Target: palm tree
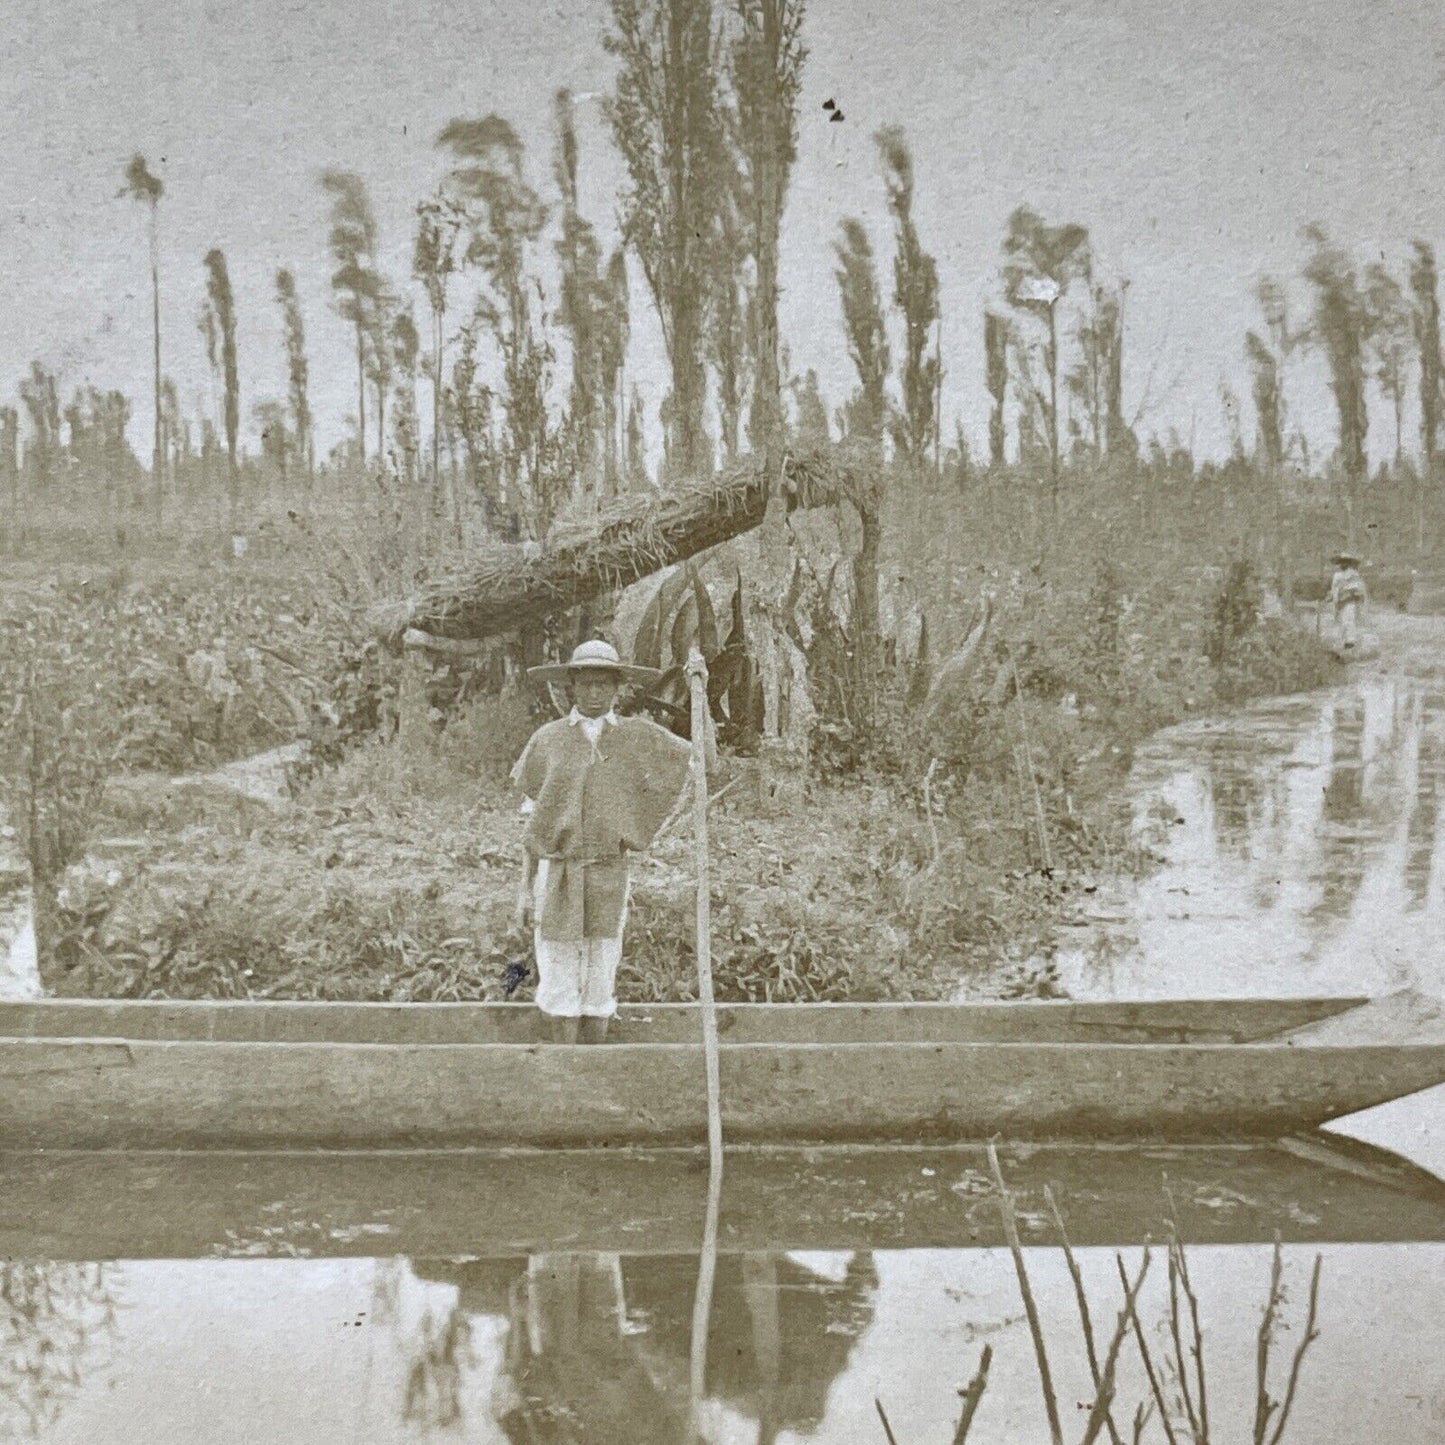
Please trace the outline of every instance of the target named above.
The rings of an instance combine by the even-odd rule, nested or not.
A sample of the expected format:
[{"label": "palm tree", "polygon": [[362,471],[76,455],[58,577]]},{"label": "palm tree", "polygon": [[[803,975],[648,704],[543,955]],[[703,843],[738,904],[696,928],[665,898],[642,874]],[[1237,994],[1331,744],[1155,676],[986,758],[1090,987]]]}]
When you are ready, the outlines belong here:
[{"label": "palm tree", "polygon": [[125,171],[125,185],[118,194],[144,203],[148,208],[148,221],[153,311],[153,394],[154,408],[153,483],[157,513],[160,509],[163,479],[160,319],[158,265],[158,204],[164,192],[163,182],[151,172],[145,159],[140,153],[135,153]]}]

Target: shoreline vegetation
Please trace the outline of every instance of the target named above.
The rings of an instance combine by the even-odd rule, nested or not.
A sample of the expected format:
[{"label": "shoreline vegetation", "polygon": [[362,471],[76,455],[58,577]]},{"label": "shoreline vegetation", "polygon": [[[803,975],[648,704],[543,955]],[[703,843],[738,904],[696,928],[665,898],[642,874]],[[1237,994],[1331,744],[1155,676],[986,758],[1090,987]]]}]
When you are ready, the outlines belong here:
[{"label": "shoreline vegetation", "polygon": [[[1445,539],[1439,442],[1445,395],[1437,258],[1428,237],[1373,236],[1361,255],[1309,223],[1287,274],[1249,276],[1254,324],[1239,337],[1248,402],[1201,356],[1171,379],[1133,324],[1139,292],[1082,219],[1014,205],[989,263],[967,258],[972,311],[945,315],[931,186],[901,124],[872,131],[873,200],[860,188],[857,214],[788,213],[810,45],[805,0],[608,0],[599,43],[611,69],[596,136],[567,89],[553,92],[546,156],[502,113],[454,115],[431,136],[431,164],[410,178],[409,265],[384,231],[358,156],[317,157],[331,317],[346,332],[347,413],[317,417],[341,356],[307,313],[310,275],[268,256],[271,364],[258,356],[257,256],[222,214],[206,254],[174,268],[160,242],[187,176],[137,152],[116,166],[136,281],[149,280],[149,464],[133,449],[137,377],[90,377],[46,336],[0,416],[0,794],[32,884],[42,978],[52,991],[150,996],[490,998],[516,983],[530,950],[506,929],[516,882],[517,826],[501,786],[539,704],[506,680],[623,619],[637,598],[607,596],[675,557],[692,562],[618,644],[677,665],[696,644],[714,673],[711,708],[726,762],[716,805],[715,969],[719,998],[817,999],[1050,994],[1056,927],[1104,879],[1149,866],[1121,799],[1133,747],[1160,726],[1262,696],[1322,686],[1338,672],[1322,639],[1290,624],[1292,602],[1321,595],[1332,548],[1364,549],[1377,600],[1438,566]],[[692,979],[687,838],[675,832],[639,870],[623,997],[685,998]],[[160,778],[214,769],[301,738],[311,749],[281,807]],[[836,331],[783,336],[779,300],[783,240],[802,238],[836,285]],[[421,596],[453,649],[402,655],[364,619]],[[1188,382],[1192,409],[1215,393],[1228,431],[1222,461],[1203,461],[1169,396]],[[944,385],[966,350],[984,362],[988,431],[971,437]],[[817,361],[790,348],[805,341],[848,357],[846,392],[824,396]],[[189,314],[205,342],[205,370],[178,371],[174,329]],[[598,197],[595,141],[613,149],[619,184]],[[1333,398],[1333,436],[1306,422],[1322,380]],[[684,723],[685,695],[647,698],[652,714]],[[1393,449],[1368,434],[1376,401],[1394,421]],[[639,341],[654,322],[663,344],[651,377]]]},{"label": "shoreline vegetation", "polygon": [[[505,775],[536,719],[538,700],[511,686],[495,692],[452,663],[421,670],[360,632],[363,605],[419,575],[404,538],[372,519],[323,537],[282,513],[284,523],[254,522],[248,552],[222,573],[172,566],[159,537],[110,562],[54,565],[49,587],[10,567],[0,628],[0,660],[8,694],[6,808],[35,880],[42,977],[52,993],[128,997],[246,997],[429,1000],[529,997],[530,942],[510,932],[520,834]],[[806,672],[811,721],[805,776],[725,748],[712,814],[714,969],[719,999],[793,1001],[1055,995],[1054,937],[1103,883],[1150,866],[1123,797],[1133,747],[1158,728],[1262,696],[1318,688],[1344,676],[1322,639],[1271,611],[1266,585],[1320,569],[1307,502],[1290,508],[1294,548],[1265,548],[1250,490],[1216,478],[1146,496],[1121,478],[1078,476],[1058,503],[1017,477],[898,485],[881,517],[879,660],[866,719],[829,710],[852,661],[814,645]],[[638,867],[619,997],[642,1002],[691,998],[694,982],[690,823],[683,819]],[[199,774],[302,736],[312,741],[312,763],[288,768],[287,797],[271,804],[176,774]],[[838,507],[797,519],[794,544],[816,576],[856,553],[856,517]],[[967,679],[925,717],[917,689],[957,647],[986,595],[994,618]],[[723,610],[738,575],[753,576],[755,539],[742,538],[709,552],[698,574]],[[848,606],[814,596],[805,643],[847,633]]]}]

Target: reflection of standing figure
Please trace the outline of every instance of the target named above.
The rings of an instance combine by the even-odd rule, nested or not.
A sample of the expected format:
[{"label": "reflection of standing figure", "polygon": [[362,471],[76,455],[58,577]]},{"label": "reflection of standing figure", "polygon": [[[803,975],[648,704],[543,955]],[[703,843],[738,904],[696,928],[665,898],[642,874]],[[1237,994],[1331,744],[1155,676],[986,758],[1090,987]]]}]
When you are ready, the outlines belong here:
[{"label": "reflection of standing figure", "polygon": [[407,1374],[402,1418],[427,1431],[433,1428],[453,1428],[463,1419],[462,1386],[464,1368],[477,1363],[472,1353],[470,1324],[459,1307],[453,1307],[440,1327],[429,1310],[422,1319],[413,1359]]},{"label": "reflection of standing figure", "polygon": [[507,1439],[514,1442],[594,1442],[599,1445],[683,1440],[688,1401],[673,1399],[654,1382],[639,1359],[625,1330],[626,1316],[620,1260],[614,1253],[550,1253],[529,1257],[525,1274],[514,1280],[508,1296],[510,1323],[503,1366],[493,1393],[493,1412]]},{"label": "reflection of standing figure", "polygon": [[[417,1278],[457,1284],[460,1311],[506,1317],[509,1322],[503,1361],[493,1393],[492,1411],[507,1440],[514,1442],[625,1442],[629,1445],[674,1445],[687,1438],[692,1313],[700,1263],[695,1256],[620,1256],[603,1253],[545,1253],[527,1260],[411,1261]],[[842,1280],[830,1279],[783,1255],[723,1255],[718,1259],[707,1341],[707,1395],[756,1420],[761,1442],[771,1442],[784,1432],[810,1433],[822,1422],[832,1384],[844,1372],[857,1342],[872,1321],[878,1278],[872,1255],[853,1254]]]},{"label": "reflection of standing figure", "polygon": [[1336,644],[1340,650],[1350,652],[1356,647],[1358,639],[1358,625],[1366,597],[1365,583],[1358,569],[1360,558],[1348,551],[1337,554],[1333,560],[1336,568],[1332,578],[1330,595],[1334,613]]},{"label": "reflection of standing figure", "polygon": [[[786,1255],[723,1255],[718,1259],[707,1345],[706,1394],[757,1421],[760,1441],[771,1442],[783,1433],[810,1434],[822,1424],[833,1382],[843,1374],[858,1340],[872,1321],[878,1277],[871,1253],[854,1254],[841,1281],[821,1276]],[[636,1342],[658,1373],[683,1375],[690,1342],[690,1315],[699,1262],[690,1256],[633,1256],[623,1261],[629,1304],[649,1326]]]}]

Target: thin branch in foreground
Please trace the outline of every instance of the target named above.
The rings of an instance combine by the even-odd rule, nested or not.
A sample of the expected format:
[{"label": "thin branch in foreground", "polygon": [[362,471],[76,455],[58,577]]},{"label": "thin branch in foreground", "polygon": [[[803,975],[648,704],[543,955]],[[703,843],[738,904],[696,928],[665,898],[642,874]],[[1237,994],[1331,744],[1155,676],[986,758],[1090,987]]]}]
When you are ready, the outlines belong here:
[{"label": "thin branch in foreground", "polygon": [[1195,1361],[1198,1392],[1198,1405],[1200,1420],[1200,1445],[1209,1445],[1209,1421],[1204,1353],[1204,1340],[1200,1318],[1198,1297],[1193,1289],[1186,1261],[1184,1246],[1179,1244],[1179,1254],[1181,1278],[1189,1307],[1192,1336],[1192,1351]]},{"label": "thin branch in foreground", "polygon": [[1131,1440],[1131,1445],[1142,1445],[1144,1431],[1155,1407],[1151,1403],[1140,1403],[1135,1412]]},{"label": "thin branch in foreground", "polygon": [[1276,1230],[1274,1246],[1269,1291],[1257,1337],[1256,1354],[1256,1405],[1253,1434],[1254,1445],[1266,1445],[1270,1418],[1279,1407],[1269,1394],[1268,1385],[1269,1356],[1280,1305],[1283,1299],[1282,1278],[1282,1252],[1280,1235]]},{"label": "thin branch in foreground", "polygon": [[1283,1436],[1294,1401],[1305,1354],[1313,1341],[1318,1338],[1317,1315],[1318,1293],[1323,1257],[1317,1254],[1312,1272],[1309,1302],[1304,1334],[1293,1360],[1284,1399],[1276,1427],[1270,1439],[1270,1445],[1278,1445]]},{"label": "thin branch in foreground", "polygon": [[1013,1203],[1004,1182],[995,1143],[991,1140],[988,1145],[988,1155],[995,1186],[999,1196],[1001,1217],[1005,1234],[1013,1260],[1031,1334],[1039,1372],[1052,1445],[1064,1445],[1056,1398],[1038,1311],[1028,1277],[1019,1240]]},{"label": "thin branch in foreground", "polygon": [[962,1399],[961,1415],[953,1440],[953,1445],[965,1445],[973,1420],[986,1387],[993,1354],[991,1345],[986,1344],[983,1349],[978,1370],[967,1387],[958,1392]]},{"label": "thin branch in foreground", "polygon": [[[1044,1192],[1058,1230],[1066,1262],[1073,1284],[1080,1315],[1081,1327],[1096,1400],[1100,1398],[1102,1384],[1090,1309],[1082,1277],[1062,1216],[1051,1188],[1046,1186]],[[1114,1445],[1122,1445],[1121,1438],[1107,1406],[1103,1420]],[[1147,1270],[1148,1261],[1146,1256],[1145,1265]]]},{"label": "thin branch in foreground", "polygon": [[1192,1287],[1185,1250],[1179,1230],[1177,1210],[1172,1192],[1166,1179],[1164,1187],[1169,1203],[1173,1238],[1177,1248],[1180,1278],[1189,1308],[1192,1338],[1192,1349],[1197,1377],[1199,1426],[1197,1433],[1198,1445],[1209,1445],[1209,1423],[1203,1341],[1198,1298]]},{"label": "thin branch in foreground", "polygon": [[881,1399],[875,1396],[875,1408],[882,1424],[885,1435],[889,1445],[899,1445],[892,1429]]},{"label": "thin branch in foreground", "polygon": [[1179,1247],[1177,1235],[1172,1233],[1168,1243],[1169,1305],[1169,1328],[1173,1349],[1176,1376],[1182,1402],[1194,1445],[1208,1445],[1202,1433],[1189,1382],[1189,1374],[1181,1327],[1180,1276],[1178,1259]]},{"label": "thin branch in foreground", "polygon": [[1116,1372],[1120,1349],[1131,1322],[1137,1318],[1137,1298],[1149,1270],[1150,1258],[1146,1251],[1138,1274],[1132,1286],[1126,1285],[1125,1301],[1116,1323],[1116,1327],[1107,1352],[1103,1370],[1081,1445],[1092,1445],[1107,1422],[1115,1438],[1110,1412],[1116,1388]]},{"label": "thin branch in foreground", "polygon": [[[1140,1321],[1136,1313],[1133,1323],[1136,1340],[1145,1372],[1168,1444],[1178,1445],[1164,1397],[1163,1389]],[[1122,1256],[1116,1254],[1116,1264],[1121,1281],[1127,1293],[1129,1282]],[[1147,1241],[1144,1248],[1147,1259],[1149,1248]]]}]

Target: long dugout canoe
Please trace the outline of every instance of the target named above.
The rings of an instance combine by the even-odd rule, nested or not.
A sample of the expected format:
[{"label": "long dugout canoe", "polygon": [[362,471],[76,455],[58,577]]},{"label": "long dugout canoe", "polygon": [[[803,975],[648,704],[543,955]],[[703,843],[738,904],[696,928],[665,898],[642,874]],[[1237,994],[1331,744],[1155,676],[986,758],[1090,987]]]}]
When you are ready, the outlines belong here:
[{"label": "long dugout canoe", "polygon": [[[1269,1026],[1258,1006],[1236,1016],[1249,1042],[1117,1042],[1107,1038],[1107,1009],[1120,1009],[1129,1030],[1154,1015],[1187,1034],[1188,1003],[1163,1006],[1042,1004],[879,1008],[739,1006],[720,1052],[724,1132],[731,1142],[959,1141],[985,1139],[1251,1139],[1312,1130],[1324,1122],[1445,1082],[1445,1043],[1297,1043]],[[188,1036],[184,1028],[160,1029],[145,1003],[114,1007],[101,1033],[48,1033],[43,1025],[76,1005],[31,1004],[0,1041],[0,1146],[56,1149],[604,1147],[693,1144],[706,1134],[702,1049],[698,1042],[620,1042],[588,1047],[508,1042],[386,1042],[384,1016],[360,1042],[350,1022],[302,1042],[236,1037],[250,1007],[272,1027],[295,1004],[234,1005],[226,1038]],[[1208,1034],[1226,1033],[1231,1004],[1198,1004]],[[804,1029],[816,1019],[809,1042],[767,1038],[769,1030]],[[1340,1001],[1317,1001],[1315,1020],[1341,1013]],[[1301,1005],[1291,1002],[1277,1015],[1298,1028]],[[408,1027],[420,1029],[431,1005],[417,1005]],[[524,1014],[496,1014],[498,1030]]]},{"label": "long dugout canoe", "polygon": [[[1275,1036],[1352,1011],[1368,1001],[1362,997],[1305,997],[1282,999],[916,1003],[720,1004],[717,1008],[719,1038],[736,1043],[1033,1042],[1239,1043]],[[412,1045],[535,1043],[541,1041],[538,1012],[531,1004],[322,1002],[318,1001],[52,999],[0,1003],[0,1037],[48,1037],[291,1043],[342,1043]],[[692,1004],[622,1004],[611,1031],[612,1043],[697,1043],[701,1037],[698,1009]]]},{"label": "long dugout canoe", "polygon": [[[13,1259],[422,1256],[499,1258],[555,1251],[596,1250],[626,1254],[687,1253],[703,1238],[707,1160],[698,1150],[528,1150],[348,1153],[0,1152],[0,1256]],[[1059,1241],[1045,1189],[1059,1202],[1075,1245],[1123,1247],[1166,1236],[1173,1221],[1188,1243],[1312,1243],[1445,1242],[1445,1183],[1393,1154],[1355,1141],[1320,1137],[1241,1145],[1002,1145],[999,1152],[1025,1244],[1052,1245]],[[967,1145],[923,1148],[773,1147],[731,1149],[724,1173],[718,1247],[730,1251],[1000,1247],[1005,1242],[985,1149]]]}]

